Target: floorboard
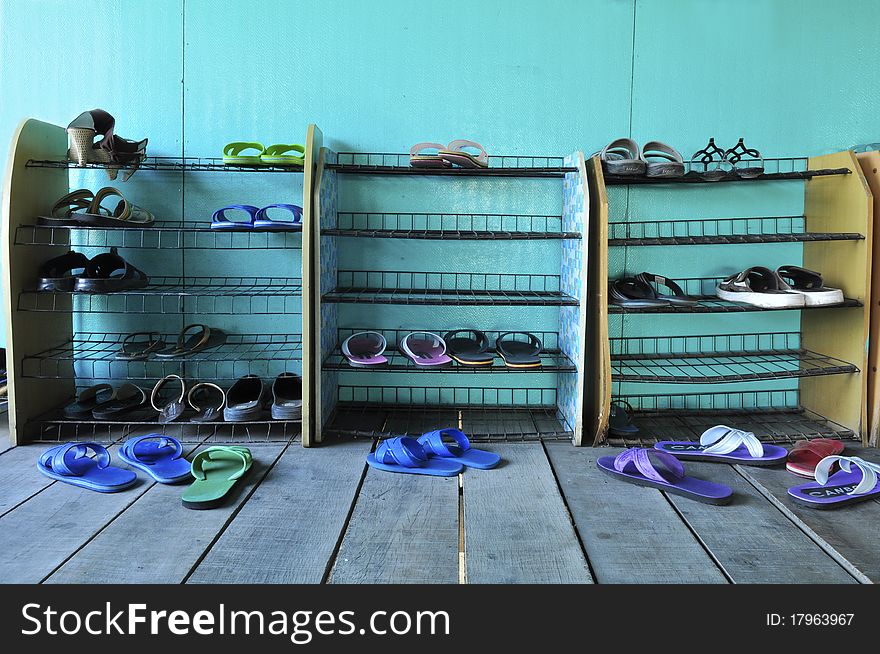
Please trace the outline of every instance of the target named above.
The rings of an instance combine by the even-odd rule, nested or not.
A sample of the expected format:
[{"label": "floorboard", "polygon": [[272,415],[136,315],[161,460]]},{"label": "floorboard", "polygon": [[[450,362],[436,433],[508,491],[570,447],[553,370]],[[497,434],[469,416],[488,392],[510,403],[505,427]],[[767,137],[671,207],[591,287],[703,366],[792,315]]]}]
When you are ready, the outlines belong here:
[{"label": "floorboard", "polygon": [[463,476],[464,526],[466,577],[468,583],[589,583],[593,580],[543,447],[540,443],[479,446],[502,455],[502,465],[492,470],[466,469]]},{"label": "floorboard", "polygon": [[364,471],[365,457],[373,444],[370,440],[363,439],[308,449],[297,446],[289,447],[265,479],[189,578],[188,583],[320,583],[326,573],[336,546],[343,531]]},{"label": "floorboard", "polygon": [[729,583],[726,578],[666,498],[660,491],[618,481],[601,472],[595,463],[598,456],[616,456],[622,448],[576,448],[564,443],[547,443],[547,451],[598,583],[645,583],[664,584],[687,583]]},{"label": "floorboard", "polygon": [[54,481],[40,473],[37,468],[37,461],[41,453],[50,448],[52,444],[30,444],[13,448],[0,455],[0,516],[11,510],[16,506],[54,483]]}]

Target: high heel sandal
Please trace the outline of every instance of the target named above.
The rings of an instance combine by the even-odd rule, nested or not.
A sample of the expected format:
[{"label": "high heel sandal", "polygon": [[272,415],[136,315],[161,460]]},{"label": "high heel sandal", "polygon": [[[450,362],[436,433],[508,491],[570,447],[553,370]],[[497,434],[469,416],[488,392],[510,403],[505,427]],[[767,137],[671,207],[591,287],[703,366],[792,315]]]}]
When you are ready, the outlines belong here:
[{"label": "high heel sandal", "polygon": [[[126,139],[114,134],[115,118],[102,109],[95,109],[81,114],[68,125],[69,144],[68,159],[82,166],[89,163],[118,164],[107,168],[109,178],[115,181],[119,167],[130,168],[123,177],[124,182],[136,171],[141,161],[145,158],[148,139],[134,141]],[[96,136],[103,137],[95,143]]]}]

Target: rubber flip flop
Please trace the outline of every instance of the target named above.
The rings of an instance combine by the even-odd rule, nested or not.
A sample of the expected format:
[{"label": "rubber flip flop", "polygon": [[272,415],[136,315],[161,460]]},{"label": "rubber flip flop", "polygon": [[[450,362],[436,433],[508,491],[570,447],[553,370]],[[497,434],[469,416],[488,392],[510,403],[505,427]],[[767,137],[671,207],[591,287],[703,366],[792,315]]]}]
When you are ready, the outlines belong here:
[{"label": "rubber flip flop", "polygon": [[213,446],[199,452],[192,461],[191,473],[195,480],[181,495],[182,505],[188,509],[201,510],[217,508],[224,503],[229,493],[240,479],[251,469],[253,461],[252,454],[248,448],[233,446]]},{"label": "rubber flip flop", "polygon": [[[130,487],[138,480],[136,474],[132,471],[110,465],[111,458],[106,448],[99,444],[90,442],[80,443],[70,442],[51,448],[40,455],[37,465],[39,472],[52,479],[98,492],[107,493],[117,492]],[[93,459],[87,455],[90,449],[96,455]]]},{"label": "rubber flip flop", "polygon": [[[438,151],[439,157],[450,164],[458,165],[463,168],[488,168],[488,155],[483,146],[478,143],[471,141],[462,139],[458,139],[449,143],[447,147]],[[477,151],[475,153],[469,152],[468,149]]]},{"label": "rubber flip flop", "polygon": [[277,420],[297,421],[302,419],[302,382],[299,376],[290,372],[286,372],[279,375],[275,380],[272,387],[273,401],[271,408],[272,419]]},{"label": "rubber flip flop", "polygon": [[78,226],[82,224],[79,219],[81,212],[89,210],[94,199],[93,193],[87,189],[78,189],[63,196],[56,201],[52,208],[49,216],[40,216],[36,219],[38,224],[52,227],[69,226]]},{"label": "rubber flip flop", "polygon": [[732,166],[735,173],[742,178],[752,178],[757,177],[764,173],[764,161],[759,151],[748,147],[744,145],[744,139],[740,138],[735,146],[726,151],[725,156]]},{"label": "rubber flip flop", "polygon": [[[257,166],[264,165],[261,157],[266,152],[266,148],[261,143],[255,142],[232,142],[223,147],[223,163],[227,165],[236,165]],[[252,150],[252,154],[244,155],[240,153]]]},{"label": "rubber flip flop", "polygon": [[78,277],[85,274],[90,260],[84,255],[71,250],[65,254],[46,261],[40,267],[38,273],[38,283],[37,287],[39,291],[68,292],[75,290]]},{"label": "rubber flip flop", "polygon": [[[424,142],[412,146],[410,150],[410,165],[415,168],[448,168],[452,167],[452,163],[441,158],[439,151],[446,149],[446,146],[438,143]],[[434,150],[434,152],[427,152],[430,150]]]},{"label": "rubber flip flop", "polygon": [[224,331],[201,324],[191,324],[184,327],[178,335],[176,345],[154,352],[158,358],[168,358],[185,357],[209,349],[218,347],[226,342],[227,336]]},{"label": "rubber flip flop", "polygon": [[[543,348],[541,341],[534,335],[528,332],[506,332],[499,335],[495,343],[496,350],[503,360],[506,366],[512,368],[536,368],[542,365],[540,354]],[[517,335],[527,337],[528,342],[508,337],[516,337]]]},{"label": "rubber flip flop", "polygon": [[490,469],[496,467],[501,462],[501,457],[496,453],[471,448],[469,440],[463,432],[457,429],[450,428],[437,430],[423,434],[418,440],[429,457],[433,456],[440,457],[445,460],[459,463],[467,467],[479,469]]},{"label": "rubber flip flop", "polygon": [[97,406],[92,411],[92,415],[95,419],[102,420],[110,420],[147,404],[147,394],[143,389],[131,383],[126,383],[115,390],[114,399],[109,402]]},{"label": "rubber flip flop", "polygon": [[181,443],[175,438],[159,434],[148,434],[129,439],[122,444],[119,450],[119,457],[129,465],[145,472],[156,481],[163,484],[173,484],[191,479],[191,470],[190,463],[182,457],[183,451]]},{"label": "rubber flip flop", "polygon": [[630,403],[624,400],[614,400],[610,403],[609,424],[609,434],[624,438],[634,436],[639,433],[639,429],[633,422],[632,418],[634,411]]},{"label": "rubber flip flop", "polygon": [[[679,306],[693,306],[698,303],[698,299],[694,297],[687,295],[681,287],[674,281],[663,276],[647,272],[643,272],[636,278],[654,287],[656,300]],[[670,290],[672,294],[666,293],[662,293],[655,287],[664,287]]]},{"label": "rubber flip flop", "polygon": [[413,332],[406,335],[398,344],[398,348],[402,354],[408,358],[418,367],[423,367],[427,368],[443,366],[449,364],[452,360],[446,353],[447,348],[445,343],[439,335],[429,332]]},{"label": "rubber flip flop", "polygon": [[649,177],[664,178],[680,177],[684,175],[685,171],[682,155],[676,150],[667,144],[657,141],[650,141],[642,147],[642,158],[646,164],[645,176]]},{"label": "rubber flip flop", "polygon": [[[266,165],[279,166],[303,166],[304,162],[305,146],[298,144],[274,144],[266,147],[262,155],[260,155],[261,162]],[[288,154],[294,152],[299,154]]]},{"label": "rubber flip flop", "polygon": [[[252,227],[256,230],[272,232],[297,231],[302,231],[302,208],[296,205],[283,204],[271,204],[258,210],[254,217]],[[281,209],[290,213],[292,220],[288,221],[276,220],[270,218],[268,214],[268,209]]]},{"label": "rubber flip flop", "polygon": [[621,138],[613,141],[607,145],[598,153],[605,172],[609,174],[625,176],[637,176],[646,174],[646,164],[639,146],[636,142],[628,138]]},{"label": "rubber flip flop", "polygon": [[[717,505],[727,504],[732,500],[733,490],[726,486],[687,476],[680,461],[675,457],[660,451],[640,448],[628,449],[616,456],[602,456],[597,459],[597,466],[605,473],[622,480],[636,485],[650,487],[708,504]],[[651,457],[656,461],[660,468],[651,461]]]},{"label": "rubber flip flop", "polygon": [[228,391],[226,395],[226,406],[223,413],[225,422],[240,422],[258,420],[262,414],[264,402],[265,387],[261,379],[255,375],[247,375],[237,380]]},{"label": "rubber flip flop", "polygon": [[[252,205],[229,205],[216,210],[212,215],[212,221],[210,227],[213,230],[230,231],[249,231],[253,229],[253,223],[260,209]],[[228,211],[234,216],[241,216],[240,212],[244,212],[248,217],[244,220],[231,220],[226,216]]]},{"label": "rubber flip flop", "polygon": [[[819,509],[832,509],[880,497],[880,486],[877,475],[880,470],[880,465],[866,461],[859,457],[829,456],[821,460],[815,469],[815,481],[787,489],[789,496],[796,502],[804,506]],[[829,477],[830,471],[835,464],[840,466],[840,470]]]},{"label": "rubber flip flop", "polygon": [[805,306],[827,306],[840,304],[844,302],[844,295],[840,288],[825,287],[821,273],[798,266],[790,265],[783,265],[776,270],[776,274],[786,283],[793,292],[803,295]]},{"label": "rubber flip flop", "polygon": [[733,166],[727,158],[726,152],[720,148],[715,143],[714,138],[710,138],[706,147],[694,153],[691,158],[690,167],[690,173],[709,181],[717,181],[726,177],[733,171]]},{"label": "rubber flip flop", "polygon": [[[79,224],[96,227],[117,227],[121,226],[140,227],[151,226],[154,222],[154,216],[148,211],[129,202],[118,189],[111,187],[104,187],[96,193],[87,211],[72,215]],[[102,202],[107,198],[114,196],[120,198],[115,208],[111,209],[102,206]]]},{"label": "rubber flip flop", "polygon": [[364,367],[369,368],[387,364],[387,359],[383,354],[387,347],[387,340],[380,332],[359,332],[350,336],[343,341],[341,348],[342,353],[352,367]]},{"label": "rubber flip flop", "polygon": [[653,446],[656,450],[671,454],[680,459],[687,460],[732,463],[754,466],[771,466],[781,464],[785,461],[788,453],[783,447],[763,443],[752,433],[718,424],[704,431],[699,442],[660,441]]},{"label": "rubber flip flop", "polygon": [[823,458],[840,454],[844,451],[845,447],[842,441],[835,439],[820,438],[811,440],[797,442],[787,456],[786,469],[796,475],[807,478],[815,478],[815,468]]},{"label": "rubber flip flop", "polygon": [[404,436],[383,440],[377,447],[375,452],[367,455],[366,462],[370,467],[387,472],[449,477],[459,474],[463,469],[463,464],[439,458],[429,458],[423,447],[416,439]]},{"label": "rubber flip flop", "polygon": [[[186,384],[183,378],[175,374],[171,374],[166,376],[157,382],[150,395],[150,403],[153,409],[159,413],[159,423],[166,423],[172,422],[183,414],[186,408],[185,398],[187,393]],[[180,386],[180,395],[163,404],[159,402],[162,389],[168,384],[176,381]]]},{"label": "rubber flip flop", "polygon": [[481,366],[491,366],[494,362],[494,355],[488,351],[490,345],[489,340],[484,332],[477,330],[457,330],[448,332],[443,336],[449,354],[454,360],[463,365],[480,367]]},{"label": "rubber flip flop", "polygon": [[63,410],[64,415],[69,418],[88,418],[92,416],[92,411],[97,408],[105,406],[110,403],[115,399],[115,392],[112,386],[106,383],[102,383],[87,388],[80,392],[76,401],[65,406]]},{"label": "rubber flip flop", "polygon": [[144,273],[119,256],[117,248],[113,247],[109,253],[100,254],[89,260],[85,273],[76,279],[75,291],[89,293],[110,293],[141,288],[148,286],[149,280]]},{"label": "rubber flip flop", "polygon": [[165,347],[165,342],[159,334],[155,332],[138,332],[127,335],[124,339],[120,350],[116,353],[115,358],[121,360],[140,360],[148,358],[150,354],[162,349]]},{"label": "rubber flip flop", "polygon": [[619,306],[630,308],[646,308],[668,306],[669,302],[664,299],[659,299],[656,290],[647,281],[637,276],[635,277],[626,277],[609,282],[609,303]]},{"label": "rubber flip flop", "polygon": [[[187,404],[197,412],[196,415],[192,416],[191,421],[200,423],[216,421],[222,419],[223,411],[226,401],[226,395],[222,388],[215,384],[208,382],[201,382],[194,385],[189,391],[187,395]],[[214,403],[214,405],[202,406],[204,402],[208,401],[213,391],[219,395],[219,402]]]}]

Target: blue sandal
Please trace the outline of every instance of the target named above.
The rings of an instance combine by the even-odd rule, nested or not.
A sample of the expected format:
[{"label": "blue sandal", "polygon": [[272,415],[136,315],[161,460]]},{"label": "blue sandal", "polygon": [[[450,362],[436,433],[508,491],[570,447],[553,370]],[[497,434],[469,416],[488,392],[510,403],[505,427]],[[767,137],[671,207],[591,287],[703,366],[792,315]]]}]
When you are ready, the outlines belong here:
[{"label": "blue sandal", "polygon": [[452,477],[463,471],[463,466],[459,463],[438,458],[429,458],[423,447],[416,439],[404,436],[383,440],[376,449],[375,453],[368,454],[366,461],[371,467],[388,472],[417,474],[422,475]]},{"label": "blue sandal", "polygon": [[[260,209],[251,205],[230,205],[214,211],[212,218],[211,229],[231,231],[235,231],[252,230],[256,216]],[[227,211],[244,211],[248,216],[248,220],[229,220],[226,216]]]},{"label": "blue sandal", "polygon": [[[40,455],[37,465],[39,472],[52,479],[98,492],[108,493],[120,491],[130,487],[138,480],[136,474],[131,470],[110,466],[110,455],[106,448],[99,444],[91,442],[78,443],[70,442],[51,448]],[[89,449],[97,455],[93,458],[87,457]]]},{"label": "blue sandal", "polygon": [[[498,454],[484,450],[472,449],[466,435],[461,430],[449,428],[426,433],[418,439],[428,456],[439,457],[444,460],[459,463],[467,467],[482,469],[490,469],[496,467],[502,459]],[[444,442],[444,436],[451,440],[455,443]]]},{"label": "blue sandal", "polygon": [[157,482],[165,484],[171,484],[192,479],[190,463],[182,457],[183,451],[181,443],[175,438],[158,434],[148,434],[129,439],[120,447],[119,457],[129,465],[145,472]]},{"label": "blue sandal", "polygon": [[[271,204],[258,210],[254,217],[252,225],[255,230],[268,231],[302,231],[302,208],[296,205],[280,203],[282,204]],[[291,221],[274,220],[268,217],[267,210],[274,208],[281,209],[288,211],[292,217]]]}]

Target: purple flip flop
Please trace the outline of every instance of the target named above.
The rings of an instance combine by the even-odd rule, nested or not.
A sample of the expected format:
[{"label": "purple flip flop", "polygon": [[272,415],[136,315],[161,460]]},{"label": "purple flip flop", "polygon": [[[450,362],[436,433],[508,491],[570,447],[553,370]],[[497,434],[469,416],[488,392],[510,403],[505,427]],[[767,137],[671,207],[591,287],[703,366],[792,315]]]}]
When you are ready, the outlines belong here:
[{"label": "purple flip flop", "polygon": [[754,466],[771,466],[785,463],[788,452],[784,447],[762,443],[753,433],[721,425],[717,425],[704,431],[698,443],[687,441],[660,441],[653,446],[656,450],[674,455],[678,459],[687,460],[732,463]]},{"label": "purple flip flop", "polygon": [[368,368],[382,365],[387,363],[387,358],[383,355],[387,346],[386,338],[379,332],[357,332],[350,336],[342,343],[341,350],[351,366]]},{"label": "purple flip flop", "polygon": [[[684,468],[679,460],[673,456],[661,451],[642,448],[632,448],[624,451],[616,456],[605,456],[597,458],[597,466],[604,472],[621,480],[641,486],[650,487],[712,505],[723,505],[731,502],[733,491],[729,487],[692,477],[685,476]],[[651,456],[661,466],[657,467],[651,460]]]},{"label": "purple flip flop", "polygon": [[[795,502],[804,506],[817,509],[831,509],[880,497],[880,486],[877,475],[880,470],[880,465],[855,457],[834,455],[823,458],[817,465],[815,471],[816,481],[789,488],[788,493]],[[830,470],[836,462],[841,469],[829,477]]]},{"label": "purple flip flop", "polygon": [[438,335],[430,332],[413,332],[408,334],[399,342],[398,347],[401,353],[412,361],[417,367],[437,367],[449,364],[453,361],[446,353],[447,349],[445,341]]}]

